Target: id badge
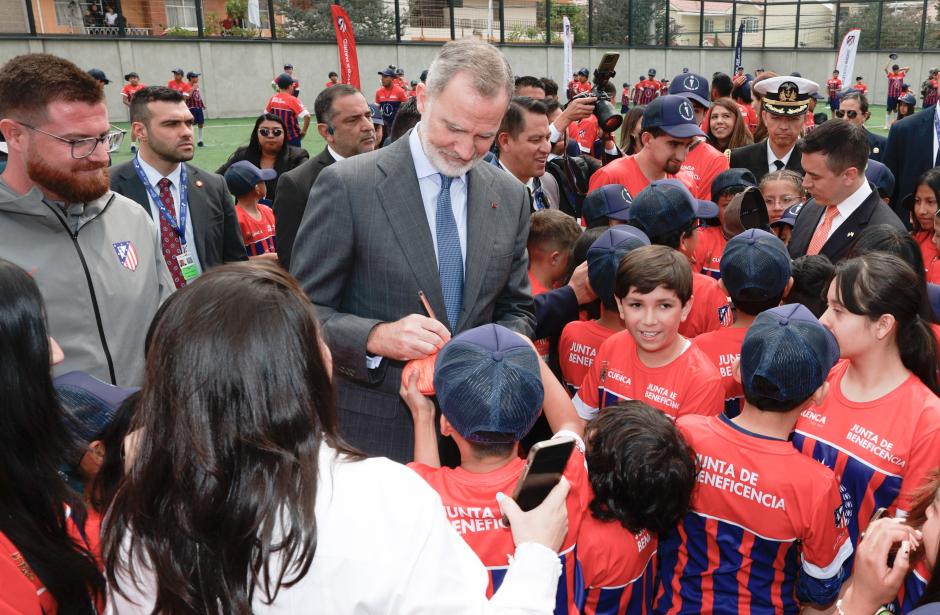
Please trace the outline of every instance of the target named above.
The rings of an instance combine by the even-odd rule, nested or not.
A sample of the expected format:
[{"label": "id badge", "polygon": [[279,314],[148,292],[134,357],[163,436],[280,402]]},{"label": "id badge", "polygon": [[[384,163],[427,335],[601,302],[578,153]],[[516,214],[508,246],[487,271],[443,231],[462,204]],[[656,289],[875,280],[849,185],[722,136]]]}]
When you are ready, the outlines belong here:
[{"label": "id badge", "polygon": [[188,283],[195,279],[198,275],[198,270],[193,258],[185,249],[184,252],[176,256],[177,262],[184,280]]}]

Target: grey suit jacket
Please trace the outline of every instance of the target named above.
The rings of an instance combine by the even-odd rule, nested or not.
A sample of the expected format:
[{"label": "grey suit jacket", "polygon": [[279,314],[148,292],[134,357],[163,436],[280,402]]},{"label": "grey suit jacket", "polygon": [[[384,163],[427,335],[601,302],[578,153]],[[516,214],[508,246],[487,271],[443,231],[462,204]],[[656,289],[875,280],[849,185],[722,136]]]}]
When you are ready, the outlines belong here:
[{"label": "grey suit jacket", "polygon": [[[413,313],[425,313],[417,293],[423,290],[438,317],[446,313],[431,234],[406,134],[389,147],[350,158],[323,169],[313,187],[295,243],[290,270],[317,308],[332,353],[341,432],[352,444],[372,455],[385,455],[401,461],[412,459],[413,427],[410,413],[398,395],[403,363],[385,358],[377,369],[367,369],[366,341],[376,324],[394,321]],[[489,164],[478,164],[468,173],[467,244],[463,309],[456,328],[458,332],[493,321],[530,336],[534,329],[534,306],[528,279],[526,245],[529,223],[529,197],[523,184]]]},{"label": "grey suit jacket", "polygon": [[[197,254],[203,270],[228,262],[247,260],[246,254],[233,200],[222,177],[185,163],[188,177],[189,212],[191,216]],[[135,201],[143,207],[152,218],[156,220],[146,189],[137,175],[132,160],[113,167],[110,171],[110,184],[112,190]]]}]

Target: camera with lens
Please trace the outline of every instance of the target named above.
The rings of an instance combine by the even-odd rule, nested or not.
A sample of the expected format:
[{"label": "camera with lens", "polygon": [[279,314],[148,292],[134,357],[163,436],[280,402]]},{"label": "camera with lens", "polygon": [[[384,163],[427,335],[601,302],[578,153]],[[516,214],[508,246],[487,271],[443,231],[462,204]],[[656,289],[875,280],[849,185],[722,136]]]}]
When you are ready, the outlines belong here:
[{"label": "camera with lens", "polygon": [[571,100],[581,98],[592,97],[596,98],[593,113],[598,121],[600,129],[604,132],[611,133],[615,131],[621,126],[623,119],[611,103],[611,97],[606,91],[609,81],[616,76],[615,67],[619,59],[619,53],[607,53],[603,57],[598,67],[593,74],[593,87],[591,91],[576,95]]}]

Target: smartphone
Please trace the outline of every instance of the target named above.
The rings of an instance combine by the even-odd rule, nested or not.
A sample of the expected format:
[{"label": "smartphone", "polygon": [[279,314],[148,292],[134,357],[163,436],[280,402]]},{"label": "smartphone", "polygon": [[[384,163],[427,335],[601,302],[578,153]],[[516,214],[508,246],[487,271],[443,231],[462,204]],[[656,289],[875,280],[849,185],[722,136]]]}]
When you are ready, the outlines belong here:
[{"label": "smartphone", "polygon": [[549,493],[560,480],[575,445],[574,439],[562,437],[536,443],[530,450],[525,466],[512,497],[523,511],[532,510],[542,503]]},{"label": "smartphone", "polygon": [[745,191],[740,206],[740,218],[742,226],[746,229],[757,229],[769,231],[769,215],[764,200],[760,191],[756,188],[749,187]]},{"label": "smartphone", "polygon": [[600,62],[597,69],[599,72],[608,71],[613,71],[618,63],[620,53],[605,53]]}]

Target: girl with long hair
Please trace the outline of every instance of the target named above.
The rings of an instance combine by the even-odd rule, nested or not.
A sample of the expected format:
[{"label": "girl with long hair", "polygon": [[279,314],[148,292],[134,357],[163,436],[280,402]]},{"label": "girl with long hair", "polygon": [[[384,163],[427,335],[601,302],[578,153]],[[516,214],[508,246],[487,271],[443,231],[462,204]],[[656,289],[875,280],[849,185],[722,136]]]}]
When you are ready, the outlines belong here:
[{"label": "girl with long hair", "polygon": [[277,177],[265,182],[267,190],[267,199],[273,202],[275,197],[278,178],[283,174],[297,167],[310,157],[305,149],[287,144],[285,123],[277,116],[266,112],[257,118],[248,145],[237,148],[225,163],[217,169],[216,173],[223,175],[228,167],[238,161],[247,160],[261,169],[271,168],[277,171]]},{"label": "girl with long hair", "polygon": [[93,615],[104,594],[104,580],[88,545],[96,542],[97,536],[85,535],[85,509],[76,493],[70,490],[58,468],[74,457],[75,444],[69,438],[66,423],[53,386],[50,360],[56,353],[61,361],[61,351],[48,336],[40,292],[32,277],[13,263],[0,258],[0,358],[0,491],[0,611],[23,613],[57,613],[61,615]]},{"label": "girl with long hair", "polygon": [[839,512],[855,545],[877,509],[884,508],[893,513],[910,511],[916,491],[935,463],[940,444],[940,386],[937,375],[937,343],[930,327],[931,317],[926,298],[926,288],[910,265],[891,253],[873,252],[839,262],[827,293],[828,308],[820,320],[836,336],[842,360],[829,374],[827,398],[818,406],[809,408],[799,419],[792,441],[798,449],[833,469],[841,482],[844,505]]},{"label": "girl with long hair", "polygon": [[730,98],[719,98],[713,102],[709,114],[706,136],[708,143],[721,152],[752,144],[753,138],[747,127],[737,103]]},{"label": "girl with long hair", "polygon": [[640,128],[645,105],[639,105],[633,107],[625,114],[621,128],[621,135],[619,147],[625,155],[634,155],[640,151],[643,147],[640,138]]},{"label": "girl with long hair", "polygon": [[[930,271],[932,264],[940,257],[940,253],[934,242],[935,222],[940,202],[940,168],[932,168],[923,173],[918,179],[914,193],[905,197],[902,204],[910,213],[911,231],[921,250],[926,271]],[[935,278],[929,281],[938,282]]]},{"label": "girl with long hair", "polygon": [[501,501],[518,547],[504,582],[491,603],[486,602],[487,571],[442,513],[440,498],[415,472],[385,459],[368,459],[347,447],[338,436],[329,351],[322,340],[313,307],[294,279],[273,263],[237,263],[213,269],[179,291],[163,306],[147,349],[145,379],[130,427],[127,470],[106,518],[103,548],[110,594],[109,604],[115,613],[213,614],[238,615],[293,612],[340,613],[475,613],[537,605],[551,612],[560,565],[557,553],[567,526],[564,502],[568,484],[562,481],[539,508],[523,514],[509,497]]}]

